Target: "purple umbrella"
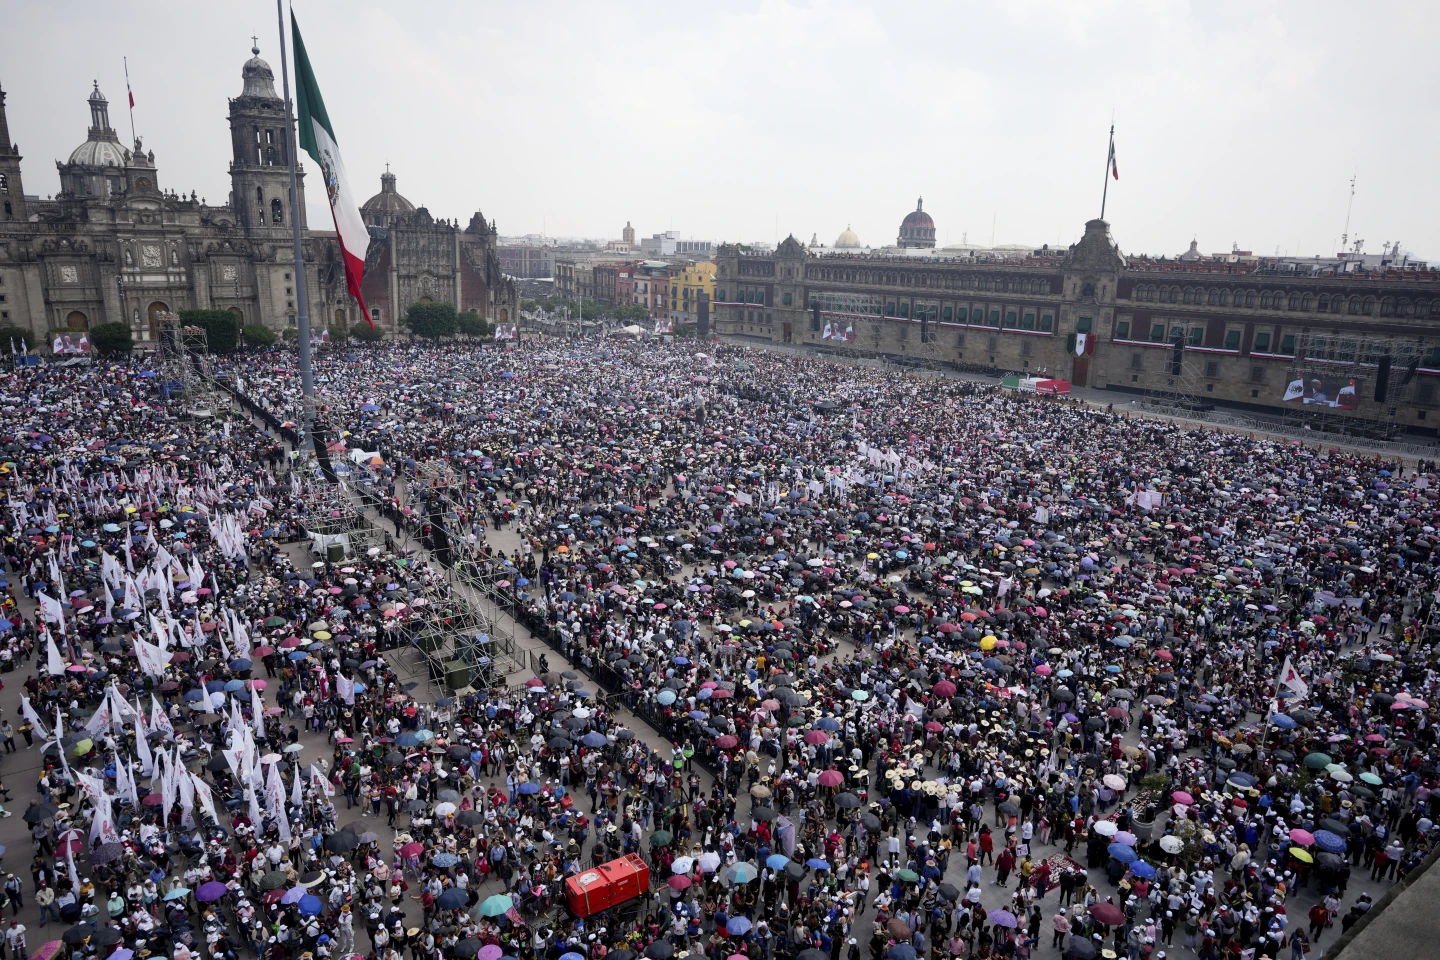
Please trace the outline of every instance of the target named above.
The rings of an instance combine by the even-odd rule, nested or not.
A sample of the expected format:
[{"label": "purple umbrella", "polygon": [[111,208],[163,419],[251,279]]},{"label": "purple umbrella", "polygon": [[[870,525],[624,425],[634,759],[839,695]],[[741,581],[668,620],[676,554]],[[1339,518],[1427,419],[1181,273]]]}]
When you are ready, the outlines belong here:
[{"label": "purple umbrella", "polygon": [[196,900],[202,902],[209,902],[217,900],[226,894],[227,888],[225,884],[220,882],[212,881],[201,885],[195,894]]},{"label": "purple umbrella", "polygon": [[1005,910],[995,910],[988,913],[988,919],[994,926],[1014,929],[1018,927],[1018,922],[1015,914]]},{"label": "purple umbrella", "polygon": [[308,893],[305,887],[297,887],[286,891],[281,898],[281,904],[291,905],[300,902],[298,901]]}]

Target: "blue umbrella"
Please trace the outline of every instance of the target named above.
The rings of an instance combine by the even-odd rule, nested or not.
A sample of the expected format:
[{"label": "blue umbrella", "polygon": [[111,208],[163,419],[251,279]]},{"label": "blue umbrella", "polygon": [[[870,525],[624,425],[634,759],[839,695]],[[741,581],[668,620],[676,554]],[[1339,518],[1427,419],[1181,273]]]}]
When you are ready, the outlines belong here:
[{"label": "blue umbrella", "polygon": [[517,792],[523,795],[531,795],[539,793],[541,788],[539,784],[533,781],[528,781],[519,785]]},{"label": "blue umbrella", "polygon": [[891,947],[888,954],[890,960],[916,960],[916,952],[913,946],[908,943],[902,943]]},{"label": "blue umbrella", "polygon": [[297,908],[302,915],[309,916],[315,916],[322,912],[323,908],[323,902],[319,897],[309,894],[302,897],[298,903]]},{"label": "blue umbrella", "polygon": [[825,860],[817,858],[812,858],[806,861],[806,866],[819,871],[828,871],[831,867]]},{"label": "blue umbrella", "polygon": [[1315,845],[1322,851],[1333,853],[1343,853],[1346,849],[1345,839],[1335,833],[1323,829],[1314,831]]},{"label": "blue umbrella", "polygon": [[414,747],[420,745],[420,740],[415,734],[406,732],[399,735],[396,739],[396,745],[402,747]]},{"label": "blue umbrella", "polygon": [[298,661],[306,659],[309,655],[307,652],[296,650],[289,653],[289,659],[293,661]]},{"label": "blue umbrella", "polygon": [[608,742],[606,736],[598,732],[593,731],[586,734],[582,738],[582,743],[587,746],[594,748],[603,746]]},{"label": "blue umbrella", "polygon": [[751,921],[747,918],[743,916],[736,916],[728,919],[726,926],[727,933],[733,936],[737,936],[742,935],[750,931],[752,927]]},{"label": "blue umbrella", "polygon": [[789,858],[782,854],[777,853],[769,856],[766,861],[766,866],[773,870],[781,870],[790,862]]},{"label": "blue umbrella", "polygon": [[[713,688],[701,688],[696,695],[697,699],[702,700],[710,699],[713,695]],[[665,693],[670,691],[661,691]]]},{"label": "blue umbrella", "polygon": [[676,694],[673,689],[668,689],[661,690],[657,697],[657,701],[663,705],[669,705],[674,703],[677,698]]},{"label": "blue umbrella", "polygon": [[244,658],[238,658],[231,661],[229,665],[230,669],[237,672],[244,672],[252,669],[253,665],[251,660]]},{"label": "blue umbrella", "polygon": [[756,868],[751,864],[747,862],[740,862],[733,865],[727,869],[726,874],[736,883],[748,883],[754,880],[758,875]]},{"label": "blue umbrella", "polygon": [[[194,689],[185,692],[183,699],[187,702],[199,702],[205,698],[205,691]],[[223,690],[223,682],[221,686]]]},{"label": "blue umbrella", "polygon": [[440,894],[435,901],[438,907],[443,910],[453,910],[463,908],[468,903],[468,895],[466,891],[453,887]]},{"label": "blue umbrella", "polygon": [[1116,843],[1109,844],[1107,851],[1110,857],[1126,864],[1130,864],[1138,859],[1138,854],[1130,847],[1124,844]]},{"label": "blue umbrella", "polygon": [[1142,860],[1136,860],[1129,865],[1130,872],[1136,876],[1146,880],[1155,877],[1156,871],[1154,867]]},{"label": "blue umbrella", "polygon": [[586,960],[581,954],[574,952],[568,952],[560,956],[559,960]]},{"label": "blue umbrella", "polygon": [[672,659],[672,662],[677,665],[689,665],[690,661],[686,658],[682,656],[677,656]]},{"label": "blue umbrella", "polygon": [[1294,719],[1285,714],[1277,713],[1270,718],[1270,722],[1274,725],[1282,729],[1295,729],[1298,725]]},{"label": "blue umbrella", "polygon": [[233,679],[223,683],[223,688],[225,692],[235,692],[243,689],[245,685],[244,681],[237,679]]},{"label": "blue umbrella", "polygon": [[836,731],[840,729],[840,723],[836,718],[827,716],[820,719],[813,725],[817,728],[828,731]]},{"label": "blue umbrella", "polygon": [[696,710],[688,712],[688,715],[692,720],[701,721],[708,719],[708,715],[701,711]]},{"label": "blue umbrella", "polygon": [[448,868],[454,866],[459,862],[459,858],[454,854],[447,852],[441,852],[432,857],[432,863],[436,866],[442,868]]}]

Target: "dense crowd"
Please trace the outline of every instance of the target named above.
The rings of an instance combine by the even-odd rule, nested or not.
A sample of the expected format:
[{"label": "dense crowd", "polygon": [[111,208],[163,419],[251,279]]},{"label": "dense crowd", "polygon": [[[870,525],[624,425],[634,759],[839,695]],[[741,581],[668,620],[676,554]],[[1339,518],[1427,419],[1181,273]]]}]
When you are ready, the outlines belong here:
[{"label": "dense crowd", "polygon": [[[1436,748],[1430,725],[1433,479],[1370,457],[1120,416],[973,384],[731,349],[540,343],[509,350],[391,344],[322,357],[316,377],[343,477],[404,532],[488,585],[491,597],[574,665],[518,685],[437,699],[386,659],[458,600],[441,565],[386,538],[334,562],[306,550],[333,500],[248,418],[189,419],[142,365],[17,368],[0,381],[7,433],[8,669],[28,670],[20,732],[46,753],[37,797],[23,813],[35,844],[35,896],[73,953],[299,957],[628,959],[627,954],[912,960],[917,956],[1296,956],[1347,926],[1428,853]],[[563,907],[565,878],[632,852],[648,864],[653,890],[613,911],[582,918]],[[237,388],[280,420],[300,420],[293,360],[278,351],[229,363]]]}]

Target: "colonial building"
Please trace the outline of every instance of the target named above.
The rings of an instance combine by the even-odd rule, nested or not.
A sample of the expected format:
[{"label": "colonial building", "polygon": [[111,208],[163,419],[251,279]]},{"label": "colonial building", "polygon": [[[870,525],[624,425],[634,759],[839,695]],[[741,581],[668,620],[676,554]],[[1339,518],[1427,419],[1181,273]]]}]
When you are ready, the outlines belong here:
[{"label": "colonial building", "polygon": [[1130,259],[1121,254],[1105,221],[1091,220],[1079,242],[1064,252],[1037,251],[1020,257],[948,257],[830,251],[817,256],[791,236],[772,253],[757,253],[730,244],[720,248],[713,317],[720,334],[813,345],[1003,371],[1042,372],[1086,386],[1147,393],[1187,392],[1199,401],[1266,410],[1295,409],[1284,400],[1288,386],[1315,363],[1317,349],[1336,363],[1357,350],[1388,350],[1387,342],[1416,348],[1423,356],[1397,395],[1379,403],[1367,378],[1379,368],[1378,357],[1357,356],[1360,401],[1351,416],[1429,432],[1440,419],[1440,270],[1384,267],[1350,272],[1332,261],[1309,274],[1288,263],[1236,262],[1229,257],[1171,260]]},{"label": "colonial building", "polygon": [[904,218],[900,227],[897,239],[897,246],[901,248],[934,248],[936,244],[936,229],[931,216],[923,211],[923,197],[917,200],[917,207]]},{"label": "colonial building", "polygon": [[[358,322],[358,306],[347,294],[343,266],[334,233],[306,230],[302,165],[297,207],[291,210],[283,101],[275,88],[274,73],[256,48],[242,67],[242,90],[227,105],[231,146],[229,198],[222,205],[163,187],[154,152],[144,148],[139,138],[126,147],[110,123],[107,99],[95,83],[86,101],[89,123],[85,139],[58,167],[62,187],[52,200],[24,193],[21,154],[8,126],[4,92],[0,90],[0,323],[32,331],[31,346],[50,342],[48,332],[118,321],[129,325],[138,341],[154,341],[158,314],[196,308],[231,310],[242,325],[262,324],[278,330],[296,325],[297,305],[291,217],[299,217],[310,314],[317,325]],[[474,306],[492,319],[514,316],[515,293],[503,280],[493,254],[496,234],[477,214],[468,227],[440,227],[394,192],[394,177],[367,205],[366,222],[372,225],[371,259],[383,259],[382,284],[364,289],[391,328],[396,311],[427,294],[454,300],[464,309]],[[374,225],[379,216],[435,237],[434,243],[386,242],[391,226]]]},{"label": "colonial building", "polygon": [[516,319],[519,296],[513,279],[507,278],[501,266],[497,229],[477,211],[463,228],[455,220],[435,219],[425,207],[417,207],[396,191],[397,178],[388,168],[381,178],[381,191],[362,204],[361,213],[371,235],[362,290],[374,326],[394,335],[403,332],[399,324],[410,304],[426,301],[451,302],[461,311],[474,310],[496,324],[512,323]]}]

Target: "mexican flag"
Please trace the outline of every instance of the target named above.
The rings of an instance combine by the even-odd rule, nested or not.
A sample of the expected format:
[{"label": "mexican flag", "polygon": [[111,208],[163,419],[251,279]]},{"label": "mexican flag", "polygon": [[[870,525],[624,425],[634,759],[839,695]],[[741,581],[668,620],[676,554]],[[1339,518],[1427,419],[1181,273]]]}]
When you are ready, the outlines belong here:
[{"label": "mexican flag", "polygon": [[298,26],[292,11],[292,46],[296,67],[296,94],[300,145],[320,167],[343,257],[348,288],[372,329],[374,325],[361,293],[365,257],[369,236],[349,186],[337,141],[304,46]]}]

